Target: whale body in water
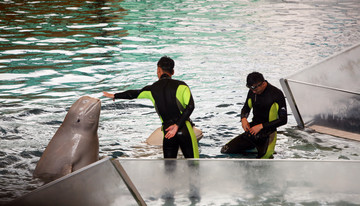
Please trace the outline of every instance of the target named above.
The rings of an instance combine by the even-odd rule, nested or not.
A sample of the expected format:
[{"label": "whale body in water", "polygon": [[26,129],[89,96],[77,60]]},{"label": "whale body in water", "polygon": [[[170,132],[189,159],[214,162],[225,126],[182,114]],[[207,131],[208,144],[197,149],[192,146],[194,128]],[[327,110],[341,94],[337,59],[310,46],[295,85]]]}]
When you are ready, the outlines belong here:
[{"label": "whale body in water", "polygon": [[97,133],[101,108],[101,101],[97,98],[87,96],[83,96],[76,101],[71,107],[66,116],[63,122],[50,141],[37,164],[33,174],[34,178],[39,178],[46,182],[54,180],[90,164],[98,160],[99,158],[99,146],[98,133]]}]

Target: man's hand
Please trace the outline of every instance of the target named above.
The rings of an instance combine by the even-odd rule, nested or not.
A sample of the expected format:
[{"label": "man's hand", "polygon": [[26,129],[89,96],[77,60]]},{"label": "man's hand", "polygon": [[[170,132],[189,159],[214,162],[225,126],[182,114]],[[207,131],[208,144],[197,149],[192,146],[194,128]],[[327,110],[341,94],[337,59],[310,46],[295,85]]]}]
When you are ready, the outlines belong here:
[{"label": "man's hand", "polygon": [[250,125],[248,121],[247,122],[247,118],[243,118],[241,119],[242,127],[246,133],[247,132],[250,130]]},{"label": "man's hand", "polygon": [[165,131],[167,132],[165,136],[165,138],[169,139],[173,137],[174,137],[178,130],[178,125],[174,124],[172,125],[167,128],[166,129]]},{"label": "man's hand", "polygon": [[263,125],[261,124],[257,124],[259,125],[256,125],[250,128],[249,132],[253,135],[256,135],[259,131],[260,133],[260,131],[263,127]]},{"label": "man's hand", "polygon": [[110,98],[114,100],[115,100],[114,97],[115,97],[114,94],[113,94],[103,91],[103,96]]}]

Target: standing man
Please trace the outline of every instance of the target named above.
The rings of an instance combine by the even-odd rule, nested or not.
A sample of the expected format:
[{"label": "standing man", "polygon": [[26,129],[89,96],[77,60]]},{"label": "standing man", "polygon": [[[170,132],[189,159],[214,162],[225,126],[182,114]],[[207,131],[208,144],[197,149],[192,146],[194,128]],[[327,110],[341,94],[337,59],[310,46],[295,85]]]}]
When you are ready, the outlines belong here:
[{"label": "standing man", "polygon": [[163,150],[164,158],[177,158],[179,146],[185,158],[199,158],[198,146],[196,137],[189,118],[194,109],[194,101],[189,88],[185,82],[177,80],[171,78],[174,73],[174,68],[175,64],[173,60],[167,56],[163,56],[157,63],[157,76],[160,79],[151,85],[146,86],[140,90],[130,90],[115,94],[111,94],[107,92],[103,92],[104,96],[114,99],[133,99],[137,98],[141,99],[146,98],[152,101],[159,116],[162,122],[162,130],[164,134],[163,145]]},{"label": "standing man", "polygon": [[[221,153],[243,153],[249,150],[256,148],[258,152],[257,158],[268,159],[266,158],[271,158],[274,152],[277,136],[276,128],[287,123],[287,114],[285,98],[281,90],[280,90],[266,81],[261,73],[257,72],[252,72],[247,77],[247,86],[249,90],[245,103],[241,111],[241,118],[242,126],[245,132],[236,137],[221,148]],[[248,122],[248,117],[252,108],[253,110],[253,117],[252,122]]]}]

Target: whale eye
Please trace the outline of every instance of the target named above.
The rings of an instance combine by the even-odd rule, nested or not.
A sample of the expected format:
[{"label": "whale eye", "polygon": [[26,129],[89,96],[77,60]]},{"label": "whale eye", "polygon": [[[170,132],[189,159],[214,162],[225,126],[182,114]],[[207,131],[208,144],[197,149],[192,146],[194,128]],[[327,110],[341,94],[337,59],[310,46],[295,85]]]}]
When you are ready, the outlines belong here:
[{"label": "whale eye", "polygon": [[80,119],[78,119],[77,122],[80,122]]}]

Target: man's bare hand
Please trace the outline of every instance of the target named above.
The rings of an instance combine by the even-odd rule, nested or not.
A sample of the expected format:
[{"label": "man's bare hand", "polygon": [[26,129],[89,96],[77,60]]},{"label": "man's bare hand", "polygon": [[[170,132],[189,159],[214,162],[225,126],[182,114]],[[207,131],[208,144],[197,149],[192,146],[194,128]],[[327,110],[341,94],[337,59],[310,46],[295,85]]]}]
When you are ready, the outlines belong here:
[{"label": "man's bare hand", "polygon": [[116,99],[114,99],[115,95],[104,91],[103,91],[103,96],[110,98],[114,100]]},{"label": "man's bare hand", "polygon": [[247,118],[243,118],[241,119],[242,127],[246,133],[247,132],[250,130],[250,125],[248,121],[247,122]]},{"label": "man's bare hand", "polygon": [[167,132],[165,136],[165,138],[169,139],[173,137],[174,137],[178,130],[178,125],[174,124],[172,125],[167,128],[166,129],[165,131]]},{"label": "man's bare hand", "polygon": [[249,132],[253,135],[255,135],[260,132],[260,131],[263,127],[263,125],[261,124],[257,124],[259,125],[256,125],[250,128]]}]

